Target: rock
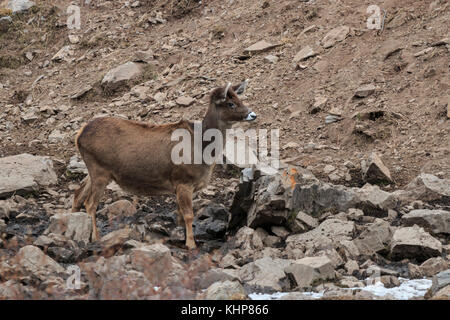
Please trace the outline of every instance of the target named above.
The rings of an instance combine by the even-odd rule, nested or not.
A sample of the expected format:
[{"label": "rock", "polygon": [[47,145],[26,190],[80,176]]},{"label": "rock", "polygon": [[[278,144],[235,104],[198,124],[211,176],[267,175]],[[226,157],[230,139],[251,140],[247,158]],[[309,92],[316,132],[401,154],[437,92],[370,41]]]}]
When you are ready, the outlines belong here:
[{"label": "rock", "polygon": [[432,285],[425,297],[434,295],[439,291],[444,288],[450,285],[450,269],[444,271],[442,271],[432,277]]},{"label": "rock", "polygon": [[258,250],[263,248],[264,246],[260,237],[258,233],[256,233],[254,229],[247,227],[242,227],[242,228],[238,230],[238,231],[232,240],[233,246],[235,248],[239,248],[243,250]]},{"label": "rock", "polygon": [[71,34],[69,35],[68,36],[69,42],[72,44],[76,44],[80,42],[80,39],[78,35],[75,35]]},{"label": "rock", "polygon": [[63,47],[52,57],[52,59],[51,60],[56,62],[67,61],[69,60],[69,56],[72,56],[74,53],[74,51],[71,45],[67,45]]},{"label": "rock", "polygon": [[266,61],[270,63],[274,63],[278,62],[279,58],[276,56],[272,55],[268,55],[263,59]]},{"label": "rock", "polygon": [[317,257],[307,257],[295,261],[287,267],[284,270],[286,274],[291,282],[291,288],[308,288],[312,286],[317,280],[326,280],[335,278],[335,274],[332,262],[325,256],[319,256]]},{"label": "rock", "polygon": [[432,298],[432,300],[450,300],[450,285],[449,285],[436,292]]},{"label": "rock", "polygon": [[355,96],[359,98],[363,98],[367,97],[375,92],[376,88],[373,84],[367,84],[362,86],[361,86],[356,90],[355,95]]},{"label": "rock", "polygon": [[317,55],[317,54],[310,46],[306,46],[295,55],[293,59],[293,62],[297,63],[297,62],[305,60],[309,58]]},{"label": "rock", "polygon": [[291,264],[292,260],[278,259],[273,259],[269,257],[265,257],[244,265],[239,271],[239,276],[245,287],[248,287],[253,290],[272,292],[285,290],[287,286],[286,280],[286,276],[284,272],[285,267]]},{"label": "rock", "polygon": [[20,266],[30,273],[42,280],[44,280],[50,275],[57,273],[64,273],[65,269],[55,261],[51,258],[44,254],[42,250],[36,247],[31,245],[26,246],[21,248],[15,257],[15,262]]},{"label": "rock", "polygon": [[335,28],[328,32],[325,36],[322,41],[322,44],[324,48],[329,48],[333,46],[338,42],[344,41],[350,31],[350,28],[346,26],[342,26]]},{"label": "rock", "polygon": [[48,139],[49,143],[56,144],[54,143],[59,143],[65,139],[66,137],[66,135],[62,133],[61,132],[60,130],[56,129],[49,134]]},{"label": "rock", "polygon": [[441,257],[437,257],[435,258],[431,258],[422,263],[419,267],[421,277],[422,276],[431,277],[442,271],[449,269],[450,265],[448,261],[445,260]]},{"label": "rock", "polygon": [[7,8],[12,10],[13,13],[17,13],[21,12],[26,11],[36,5],[35,4],[33,1],[25,0],[9,0],[8,3]]},{"label": "rock", "polygon": [[391,175],[389,170],[384,164],[381,160],[377,153],[372,152],[368,160],[365,168],[362,168],[363,174],[363,180],[367,182],[376,184],[379,183],[391,183],[392,181]]},{"label": "rock", "polygon": [[155,244],[133,249],[131,251],[130,257],[133,268],[144,273],[147,278],[155,285],[162,283],[173,269],[173,265],[171,253],[169,248],[161,244]]},{"label": "rock", "polygon": [[426,230],[432,233],[437,234],[450,234],[450,211],[442,210],[419,209],[417,210],[412,210],[407,214],[402,216],[401,220],[404,225],[409,226],[418,225],[422,227]]},{"label": "rock", "polygon": [[211,203],[199,210],[196,215],[193,225],[194,229],[194,236],[197,241],[219,240],[224,239],[228,226],[228,222],[230,218],[230,213],[227,208],[222,205],[214,203]]},{"label": "rock", "polygon": [[419,261],[423,261],[432,257],[439,256],[442,252],[442,246],[441,242],[430,235],[424,229],[417,226],[412,227],[406,227],[398,229],[394,232],[390,248],[391,252],[391,258],[395,260],[408,259],[415,259]]},{"label": "rock", "polygon": [[450,179],[442,179],[430,174],[422,173],[408,184],[405,189],[408,193],[408,197],[416,200],[429,201],[440,200],[444,202],[450,200]]},{"label": "rock", "polygon": [[185,96],[181,96],[176,99],[176,103],[181,106],[186,107],[192,105],[195,101],[196,100],[190,97]]},{"label": "rock", "polygon": [[67,167],[67,171],[72,174],[88,174],[88,171],[86,166],[83,160],[81,159],[76,155],[75,155],[70,158],[69,163]]},{"label": "rock", "polygon": [[81,212],[77,212],[75,213],[71,213],[57,214],[53,215],[50,219],[50,224],[48,228],[44,231],[44,235],[47,235],[51,233],[59,235],[63,235],[68,238],[77,241],[82,241],[89,244],[93,228],[92,223],[92,219],[89,214]]},{"label": "rock", "polygon": [[220,281],[222,282],[217,282],[208,287],[204,293],[202,294],[202,298],[208,300],[244,300],[247,298],[247,294],[241,284],[237,281]]},{"label": "rock", "polygon": [[200,274],[198,278],[198,284],[197,284],[200,289],[205,289],[217,282],[232,281],[240,281],[238,275],[238,271],[233,269],[211,268],[205,272]]},{"label": "rock", "polygon": [[131,238],[132,233],[132,229],[131,229],[127,227],[122,229],[116,230],[107,234],[100,239],[100,244],[104,247],[104,251],[113,251],[117,248],[118,248],[122,247],[125,242]]},{"label": "rock", "polygon": [[400,286],[400,282],[397,277],[389,275],[384,275],[380,277],[380,281],[384,286],[386,288],[391,288],[395,287]]},{"label": "rock", "polygon": [[3,16],[5,17],[0,17],[0,32],[4,32],[5,33],[7,32],[12,23],[12,18],[9,16]]},{"label": "rock", "polygon": [[279,44],[272,44],[264,40],[262,40],[258,42],[245,49],[244,48],[244,52],[251,53],[253,53],[265,51],[273,48],[279,46]]},{"label": "rock", "polygon": [[279,226],[272,226],[271,229],[272,233],[273,233],[277,236],[283,239],[289,236],[290,232],[283,227]]},{"label": "rock", "polygon": [[135,205],[129,201],[124,199],[123,200],[119,200],[114,202],[98,212],[97,214],[106,216],[110,219],[114,219],[120,217],[130,217],[136,214],[137,210]]},{"label": "rock", "polygon": [[359,267],[358,263],[354,260],[348,260],[345,264],[345,269],[348,275],[353,275],[359,271]]},{"label": "rock", "polygon": [[17,194],[22,194],[39,190],[40,187],[47,186],[57,183],[57,177],[53,167],[53,162],[47,157],[35,156],[28,154],[22,154],[18,155],[0,158],[0,166],[3,170],[0,170],[0,198],[7,197],[14,193]]},{"label": "rock", "polygon": [[388,252],[390,243],[393,235],[393,231],[390,226],[388,222],[378,219],[374,222],[365,227],[364,231],[353,241],[357,248],[360,254],[368,256],[372,256],[373,254],[378,253]]},{"label": "rock", "polygon": [[134,53],[134,57],[133,62],[143,62],[147,63],[155,61],[154,60],[154,54],[153,50],[150,49],[146,51],[137,51]]},{"label": "rock", "polygon": [[114,91],[127,82],[132,80],[136,78],[142,74],[142,70],[141,66],[137,63],[133,62],[128,62],[115,68],[110,70],[103,78],[101,82],[102,87],[106,90]]},{"label": "rock", "polygon": [[317,219],[301,211],[299,211],[296,216],[294,222],[290,224],[290,226],[291,230],[295,232],[306,231],[317,227],[319,224]]},{"label": "rock", "polygon": [[0,219],[0,237],[2,233],[6,231],[6,222],[5,224],[4,220]]}]

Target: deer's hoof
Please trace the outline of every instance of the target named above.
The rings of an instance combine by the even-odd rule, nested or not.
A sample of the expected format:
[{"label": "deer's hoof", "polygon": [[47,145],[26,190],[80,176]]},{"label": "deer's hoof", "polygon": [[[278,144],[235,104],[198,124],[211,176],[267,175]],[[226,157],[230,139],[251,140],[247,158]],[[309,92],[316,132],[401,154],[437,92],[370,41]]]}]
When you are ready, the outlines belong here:
[{"label": "deer's hoof", "polygon": [[191,242],[189,241],[186,242],[186,247],[190,250],[194,250],[196,249],[196,245],[194,241]]}]

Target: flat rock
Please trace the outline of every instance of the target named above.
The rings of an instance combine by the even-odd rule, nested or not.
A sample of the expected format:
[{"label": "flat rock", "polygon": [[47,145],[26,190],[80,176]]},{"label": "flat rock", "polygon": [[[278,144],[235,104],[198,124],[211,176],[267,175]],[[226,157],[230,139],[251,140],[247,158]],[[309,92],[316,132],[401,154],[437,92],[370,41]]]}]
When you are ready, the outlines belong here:
[{"label": "flat rock", "polygon": [[26,11],[34,6],[35,6],[35,2],[27,0],[9,0],[7,6],[7,8],[12,10],[13,13],[16,13]]},{"label": "flat rock", "polygon": [[450,179],[441,179],[431,174],[422,173],[408,184],[405,189],[409,194],[409,198],[415,198],[415,200],[429,201],[438,200],[446,200],[450,199]]},{"label": "flat rock", "polygon": [[136,78],[143,72],[139,64],[134,62],[127,62],[115,68],[110,70],[102,79],[101,83],[103,87],[112,90],[117,89],[118,87],[126,82]]},{"label": "flat rock", "polygon": [[302,49],[294,56],[293,61],[296,62],[302,61],[314,56],[318,54],[309,46],[307,46]]},{"label": "flat rock", "polygon": [[355,96],[359,98],[363,98],[367,97],[375,92],[376,88],[373,84],[365,84],[367,85],[360,86],[355,92]]},{"label": "flat rock", "polygon": [[57,183],[57,177],[53,167],[53,161],[47,157],[35,156],[28,154],[21,154],[18,155],[0,158],[0,198],[6,197],[14,193],[25,193],[37,191],[43,186],[48,186]]},{"label": "flat rock", "polygon": [[187,96],[181,96],[176,99],[176,103],[181,106],[186,107],[190,106],[191,105],[195,102],[195,99]]},{"label": "flat rock", "polygon": [[418,225],[422,227],[426,230],[436,234],[444,233],[445,234],[450,234],[450,211],[442,210],[416,209],[411,211],[407,214],[402,216],[402,220],[403,224],[407,226]]},{"label": "flat rock", "polygon": [[93,228],[92,223],[92,219],[89,214],[81,212],[75,212],[77,213],[72,213],[56,214],[50,217],[50,224],[48,228],[44,231],[44,234],[47,235],[51,233],[59,235],[63,235],[67,238],[77,241],[82,241],[89,244]]},{"label": "flat rock", "polygon": [[334,279],[335,275],[334,268],[332,263],[330,259],[325,256],[320,256],[316,257],[306,257],[295,261],[290,265],[284,269],[285,272],[289,279],[291,280],[293,288],[307,288],[313,285],[314,282],[318,280],[323,280]]},{"label": "flat rock", "polygon": [[329,48],[333,46],[338,42],[344,41],[351,29],[347,26],[341,26],[336,28],[335,28],[328,32],[325,36],[322,41],[322,44],[324,48]]},{"label": "flat rock", "polygon": [[244,52],[252,53],[265,51],[273,48],[279,46],[279,44],[272,44],[264,40],[262,40],[244,49]]},{"label": "flat rock", "polygon": [[433,237],[422,228],[417,226],[400,228],[394,232],[390,248],[391,250],[391,256],[393,260],[410,259],[415,259],[419,261],[424,261],[432,257],[440,256],[442,252],[442,245],[440,241]]}]

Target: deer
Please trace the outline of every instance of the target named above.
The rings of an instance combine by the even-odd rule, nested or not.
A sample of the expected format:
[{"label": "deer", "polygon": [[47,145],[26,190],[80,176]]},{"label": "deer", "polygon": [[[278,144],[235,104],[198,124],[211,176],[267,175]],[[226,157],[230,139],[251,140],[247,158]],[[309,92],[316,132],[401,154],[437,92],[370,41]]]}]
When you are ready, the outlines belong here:
[{"label": "deer", "polygon": [[[173,132],[178,129],[188,130],[193,135],[194,122],[183,119],[177,122],[164,124],[153,124],[149,122],[129,120],[117,117],[111,117],[107,116],[93,119],[80,129],[75,139],[75,145],[86,165],[89,174],[81,181],[79,188],[75,190],[71,212],[79,212],[83,205],[91,217],[93,227],[91,241],[99,241],[99,235],[96,223],[96,212],[101,198],[107,185],[112,181],[116,182],[123,190],[137,196],[175,195],[178,209],[177,221],[180,226],[184,224],[186,237],[185,246],[190,250],[196,249],[196,245],[193,232],[193,225],[194,215],[192,202],[194,193],[199,191],[206,187],[209,183],[215,163],[188,164],[188,163],[174,164],[171,158],[171,151],[177,141],[172,141],[171,137]],[[244,92],[248,83],[248,79],[234,86],[230,83],[223,87],[218,87],[211,91],[209,98],[209,105],[201,123],[202,133],[209,129],[216,129],[220,131],[224,140],[226,136],[225,131],[235,123],[241,121],[253,121],[258,116],[242,102],[238,96]],[[206,147],[202,141],[202,148]]]}]

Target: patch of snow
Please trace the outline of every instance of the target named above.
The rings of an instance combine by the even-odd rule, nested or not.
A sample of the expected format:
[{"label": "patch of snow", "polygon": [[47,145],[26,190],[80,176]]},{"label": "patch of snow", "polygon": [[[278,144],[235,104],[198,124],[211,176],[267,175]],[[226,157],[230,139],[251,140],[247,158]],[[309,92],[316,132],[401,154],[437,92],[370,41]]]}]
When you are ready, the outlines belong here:
[{"label": "patch of snow", "polygon": [[252,300],[276,300],[289,293],[277,292],[272,294],[255,293],[249,294],[249,298]]},{"label": "patch of snow", "polygon": [[[427,279],[417,279],[411,280],[403,278],[399,278],[400,286],[391,288],[385,288],[383,284],[380,282],[360,288],[349,288],[345,290],[362,290],[370,292],[375,295],[382,297],[390,294],[395,300],[406,300],[419,297],[423,297],[432,284],[432,281]],[[272,294],[254,293],[248,295],[251,300],[276,300],[288,294],[287,292],[277,292]],[[324,291],[318,292],[301,292],[303,295],[311,297],[314,299],[318,299],[323,297]]]},{"label": "patch of snow", "polygon": [[403,278],[399,278],[401,285],[397,287],[389,288],[385,288],[381,282],[376,282],[375,284],[360,288],[349,288],[353,290],[359,289],[370,292],[377,296],[385,296],[389,294],[393,296],[396,300],[406,300],[418,297],[423,297],[432,284],[432,281],[427,279],[418,279],[410,280]]}]

